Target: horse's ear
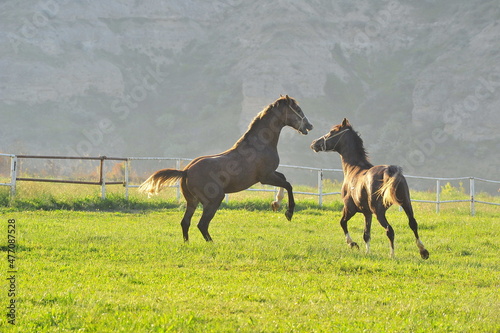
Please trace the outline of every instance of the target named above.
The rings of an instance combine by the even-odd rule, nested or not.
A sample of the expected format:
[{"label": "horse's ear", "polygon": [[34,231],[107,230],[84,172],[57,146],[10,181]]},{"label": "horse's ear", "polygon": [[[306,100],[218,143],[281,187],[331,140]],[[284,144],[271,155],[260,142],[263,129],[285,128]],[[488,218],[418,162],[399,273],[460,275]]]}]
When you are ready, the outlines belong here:
[{"label": "horse's ear", "polygon": [[286,100],[289,102],[290,102],[290,97],[287,95],[285,95]]},{"label": "horse's ear", "polygon": [[351,125],[348,120],[347,118],[344,118],[342,122],[342,127],[351,126]]}]

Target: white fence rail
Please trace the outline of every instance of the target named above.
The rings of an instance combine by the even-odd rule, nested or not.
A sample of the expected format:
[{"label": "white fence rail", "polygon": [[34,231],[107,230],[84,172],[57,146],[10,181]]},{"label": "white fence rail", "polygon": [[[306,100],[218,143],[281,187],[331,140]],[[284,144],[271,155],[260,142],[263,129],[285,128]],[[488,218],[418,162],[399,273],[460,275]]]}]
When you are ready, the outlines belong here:
[{"label": "white fence rail", "polygon": [[[141,157],[119,158],[106,157],[102,156],[98,157],[75,157],[33,156],[6,154],[0,154],[0,158],[10,158],[10,183],[0,183],[0,186],[10,186],[10,196],[14,198],[16,191],[16,185],[18,181],[36,181],[100,185],[102,198],[106,198],[106,185],[123,185],[125,189],[125,196],[128,200],[129,194],[129,189],[139,187],[139,184],[131,184],[130,180],[132,172],[132,162],[159,161],[166,161],[175,162],[175,167],[180,169],[183,162],[191,161],[191,159],[183,158],[151,157]],[[90,182],[68,181],[46,179],[24,178],[18,177],[18,162],[19,158],[26,159],[34,158],[39,159],[69,159],[96,160],[100,161],[100,178],[98,182]],[[500,185],[500,181],[489,180],[475,177],[443,178],[404,175],[408,179],[415,179],[435,181],[436,195],[436,200],[419,200],[411,199],[415,202],[432,203],[436,205],[436,212],[440,211],[441,204],[463,202],[470,202],[470,214],[475,216],[476,203],[500,206],[500,203],[481,201],[476,199],[476,183],[480,182]],[[338,173],[342,178],[342,170],[338,169],[317,168],[287,165],[280,165],[279,168],[284,169],[302,170],[316,173],[316,192],[308,192],[294,191],[295,194],[300,194],[318,196],[318,206],[323,206],[323,199],[327,196],[340,194],[340,192],[325,192],[323,187],[324,183],[324,173]],[[442,183],[451,181],[469,181],[469,191],[467,199],[453,200],[441,200]],[[124,164],[124,177],[123,181],[119,181],[107,182],[105,178],[104,165],[106,161],[122,161]],[[246,191],[276,192],[278,189],[252,188]],[[178,201],[181,198],[180,185],[175,184],[176,194]],[[230,199],[226,196],[226,202]],[[150,173],[156,170],[149,170]]]}]

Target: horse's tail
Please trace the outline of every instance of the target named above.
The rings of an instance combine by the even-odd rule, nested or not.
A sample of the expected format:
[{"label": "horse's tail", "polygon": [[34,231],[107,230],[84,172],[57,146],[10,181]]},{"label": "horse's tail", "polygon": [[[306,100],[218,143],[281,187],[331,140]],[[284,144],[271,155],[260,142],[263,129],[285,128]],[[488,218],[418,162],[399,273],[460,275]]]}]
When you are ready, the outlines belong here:
[{"label": "horse's tail", "polygon": [[384,170],[383,181],[381,186],[375,193],[376,195],[381,197],[384,206],[388,207],[393,204],[401,204],[396,195],[396,190],[401,180],[403,179],[402,168],[394,165],[390,165]]},{"label": "horse's tail", "polygon": [[167,169],[163,169],[156,172],[152,175],[144,182],[139,186],[139,191],[143,193],[147,193],[149,197],[154,194],[158,194],[164,186],[168,186],[172,185],[181,178],[186,177],[187,173],[185,170]]}]

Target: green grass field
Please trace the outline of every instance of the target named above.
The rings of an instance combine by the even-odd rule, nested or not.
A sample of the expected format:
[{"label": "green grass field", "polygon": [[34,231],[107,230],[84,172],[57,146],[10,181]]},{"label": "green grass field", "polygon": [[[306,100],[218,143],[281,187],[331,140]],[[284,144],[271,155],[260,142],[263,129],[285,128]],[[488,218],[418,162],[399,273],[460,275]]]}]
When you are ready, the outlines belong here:
[{"label": "green grass field", "polygon": [[[180,224],[184,208],[171,199],[158,198],[147,204],[133,196],[128,204],[112,195],[108,202],[99,204],[92,196],[63,198],[42,191],[38,198],[20,190],[18,201],[0,209],[2,224],[2,276],[8,276],[7,242],[8,220],[15,219],[16,236],[15,285],[16,317],[14,326],[7,322],[9,280],[3,279],[0,288],[2,313],[0,320],[1,332],[297,332],[500,332],[500,263],[499,259],[500,210],[493,206],[481,206],[474,217],[469,216],[468,204],[449,204],[437,215],[432,204],[414,204],[422,239],[430,253],[430,260],[421,260],[404,213],[392,207],[387,215],[396,232],[396,259],[389,258],[389,245],[383,229],[374,221],[370,254],[348,248],[339,224],[341,204],[331,198],[324,209],[315,208],[313,199],[297,196],[298,208],[291,223],[287,221],[282,211],[275,213],[267,210],[273,194],[255,194],[258,198],[232,199],[217,214],[209,227],[215,243],[206,243],[195,226],[201,210],[195,214],[188,244],[183,244]],[[350,222],[351,236],[362,245],[363,217],[357,214]]]}]

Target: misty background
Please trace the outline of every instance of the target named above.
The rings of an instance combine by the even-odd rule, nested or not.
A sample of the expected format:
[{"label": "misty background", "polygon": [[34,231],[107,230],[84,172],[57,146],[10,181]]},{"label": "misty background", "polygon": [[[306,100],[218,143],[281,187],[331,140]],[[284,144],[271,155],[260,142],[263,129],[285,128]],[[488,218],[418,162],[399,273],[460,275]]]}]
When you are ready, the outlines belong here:
[{"label": "misty background", "polygon": [[296,99],[315,128],[306,137],[290,129],[283,130],[279,145],[281,164],[340,169],[340,159],[336,153],[314,153],[308,146],[346,116],[363,139],[373,164],[401,164],[406,174],[441,177],[468,176],[500,180],[500,6],[497,1],[467,0],[431,1],[317,0],[271,1],[214,0],[136,1],[127,0],[77,1],[59,0],[19,1],[8,0],[0,2],[0,152],[14,154],[133,157],[138,156],[195,157],[227,150],[243,134],[252,118],[281,94],[288,94]]}]

